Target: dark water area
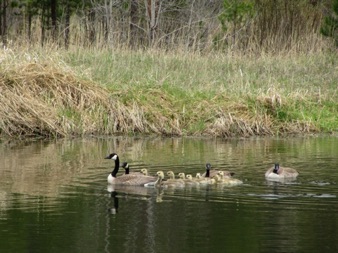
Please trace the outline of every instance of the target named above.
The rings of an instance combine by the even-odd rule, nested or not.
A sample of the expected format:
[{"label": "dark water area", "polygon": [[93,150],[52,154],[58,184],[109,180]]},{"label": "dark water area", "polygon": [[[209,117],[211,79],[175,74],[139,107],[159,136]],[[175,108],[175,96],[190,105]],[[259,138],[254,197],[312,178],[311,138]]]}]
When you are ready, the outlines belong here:
[{"label": "dark water area", "polygon": [[[338,138],[331,136],[322,137],[249,139],[241,140],[228,140],[208,138],[139,138],[125,137],[26,142],[4,142],[0,144],[0,252],[270,252],[338,252],[338,172]],[[158,170],[191,173],[204,172],[205,162],[210,162],[214,168],[232,171],[245,184],[233,187],[210,186],[188,187],[181,189],[156,189],[132,186],[108,186],[106,180],[114,165],[113,161],[102,159],[111,152],[118,153],[121,161],[128,161],[134,172],[146,167],[151,174],[155,174]],[[268,182],[263,173],[277,161],[283,166],[295,168],[300,174],[297,180],[289,182]]]}]

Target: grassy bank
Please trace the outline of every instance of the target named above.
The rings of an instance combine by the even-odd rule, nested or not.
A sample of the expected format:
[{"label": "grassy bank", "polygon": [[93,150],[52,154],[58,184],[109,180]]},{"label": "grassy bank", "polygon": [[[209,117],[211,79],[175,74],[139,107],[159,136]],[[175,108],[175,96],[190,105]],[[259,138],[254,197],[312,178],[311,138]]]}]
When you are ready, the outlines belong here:
[{"label": "grassy bank", "polygon": [[338,57],[337,53],[315,52],[311,54],[287,53],[279,55],[252,55],[210,54],[206,55],[188,54],[182,52],[170,53],[156,51],[144,52],[73,49],[69,51],[15,50],[0,50],[0,131],[3,136],[18,137],[36,136],[51,137],[62,136],[129,134],[200,135],[208,135],[228,137],[245,137],[257,135],[268,135],[338,131]]}]

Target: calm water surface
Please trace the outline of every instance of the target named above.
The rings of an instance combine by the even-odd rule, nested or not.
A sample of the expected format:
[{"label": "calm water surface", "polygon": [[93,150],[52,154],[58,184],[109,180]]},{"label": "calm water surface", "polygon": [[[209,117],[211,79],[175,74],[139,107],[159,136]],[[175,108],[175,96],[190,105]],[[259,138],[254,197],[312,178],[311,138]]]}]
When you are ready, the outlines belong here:
[{"label": "calm water surface", "polygon": [[[0,143],[0,252],[189,252],[338,252],[338,137],[279,138],[238,140],[178,138],[130,138],[124,137],[71,140],[43,141],[28,143]],[[244,185],[230,188],[212,187],[189,188],[174,190],[159,190],[140,187],[107,187],[106,178],[113,166],[113,161],[102,159],[111,152],[118,153],[121,161],[129,161],[132,171],[146,167],[153,174],[158,170],[190,173],[203,172],[205,163],[210,162],[214,167],[234,171],[236,177],[244,181]],[[283,183],[267,182],[264,177],[265,170],[275,162],[298,169],[300,176],[296,181]]]}]

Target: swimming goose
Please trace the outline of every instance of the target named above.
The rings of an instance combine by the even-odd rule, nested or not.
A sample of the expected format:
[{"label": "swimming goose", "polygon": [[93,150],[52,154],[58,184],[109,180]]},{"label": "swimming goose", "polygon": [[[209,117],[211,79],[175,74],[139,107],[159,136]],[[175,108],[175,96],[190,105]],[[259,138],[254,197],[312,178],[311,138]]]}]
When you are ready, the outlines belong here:
[{"label": "swimming goose", "polygon": [[181,172],[182,173],[178,173],[178,178],[184,182],[186,186],[187,184],[187,186],[190,185],[190,187],[193,183],[192,184],[191,180],[187,179],[185,173]]},{"label": "swimming goose", "polygon": [[296,170],[292,168],[284,167],[279,166],[279,163],[275,163],[273,167],[268,169],[265,174],[266,179],[272,179],[270,180],[281,179],[296,179],[296,178],[299,174]]},{"label": "swimming goose", "polygon": [[169,179],[176,179],[175,176],[174,172],[170,170],[171,171],[167,171],[167,175],[169,176]]},{"label": "swimming goose", "polygon": [[199,179],[203,178],[201,174],[202,173],[196,173],[196,176],[194,176],[198,179]]},{"label": "swimming goose", "polygon": [[192,175],[191,174],[187,174],[186,176],[185,185],[190,186],[199,186],[199,182],[197,180],[193,179]]},{"label": "swimming goose", "polygon": [[142,174],[136,175],[137,174],[132,174],[130,179],[124,182],[123,184],[125,185],[142,186],[147,183],[152,182],[154,182],[155,179],[156,181],[156,177],[150,176],[146,176]]},{"label": "swimming goose", "polygon": [[180,178],[176,179],[175,176],[174,172],[172,171],[167,171],[167,175],[169,176],[169,179],[166,181],[171,182],[172,182],[183,187],[185,184],[185,182],[181,179]]},{"label": "swimming goose", "polygon": [[202,177],[200,173],[196,173],[196,178],[195,180],[199,182],[200,185],[208,185],[215,184],[216,182],[216,180],[214,178]]},{"label": "swimming goose", "polygon": [[116,153],[112,153],[106,157],[104,158],[106,159],[110,159],[115,161],[115,166],[113,171],[108,175],[107,180],[109,184],[130,185],[144,185],[145,183],[152,182],[156,180],[156,177],[146,176],[139,174],[141,175],[131,174],[125,174],[120,176],[116,176],[118,172],[120,163],[119,162],[119,158],[117,154]]},{"label": "swimming goose", "polygon": [[[170,175],[170,178],[165,181],[162,181],[162,187],[166,187],[166,188],[170,187],[173,188],[177,188],[184,187],[185,186],[185,182],[183,180],[179,179],[175,179],[175,176],[173,172],[168,170],[167,175]],[[160,173],[162,177],[163,180],[164,176],[164,175],[162,171],[160,171]]]},{"label": "swimming goose", "polygon": [[117,154],[116,153],[112,153],[106,157],[104,158],[107,159],[111,159],[115,161],[115,166],[113,171],[108,175],[107,179],[108,183],[113,184],[115,183],[116,176],[118,172],[119,168],[119,158]]},{"label": "swimming goose", "polygon": [[130,172],[130,168],[128,163],[127,162],[123,162],[122,166],[125,170],[125,174],[131,174],[140,175],[144,175],[144,173],[140,172]]},{"label": "swimming goose", "polygon": [[223,171],[219,171],[217,175],[219,178],[216,177],[217,183],[220,184],[226,185],[229,186],[234,186],[243,184],[244,183],[240,180],[235,178],[229,178],[224,176],[224,172]]},{"label": "swimming goose", "polygon": [[161,185],[162,181],[164,177],[164,173],[162,178],[162,174],[159,172],[157,172],[157,176],[158,176],[156,180],[149,182],[144,184],[144,187],[159,188]]},{"label": "swimming goose", "polygon": [[[211,178],[215,176],[220,170],[214,170],[216,169],[211,170],[211,165],[210,163],[206,163],[206,173],[205,171],[202,175],[202,177],[209,177]],[[223,171],[225,177],[229,177],[229,178],[233,176],[235,173],[227,171]]]},{"label": "swimming goose", "polygon": [[146,176],[150,175],[148,174],[148,170],[146,168],[142,168],[144,169],[141,169],[141,173],[142,173]]},{"label": "swimming goose", "polygon": [[155,182],[151,182],[143,185],[146,187],[150,187],[161,188],[159,187],[167,188],[171,188],[182,187],[182,186],[181,182],[169,181],[163,181],[164,177],[164,173],[163,171],[159,171],[156,173],[158,177],[156,181]]},{"label": "swimming goose", "polygon": [[186,179],[185,174],[186,173],[180,172],[182,173],[178,173],[178,178],[184,180]]}]

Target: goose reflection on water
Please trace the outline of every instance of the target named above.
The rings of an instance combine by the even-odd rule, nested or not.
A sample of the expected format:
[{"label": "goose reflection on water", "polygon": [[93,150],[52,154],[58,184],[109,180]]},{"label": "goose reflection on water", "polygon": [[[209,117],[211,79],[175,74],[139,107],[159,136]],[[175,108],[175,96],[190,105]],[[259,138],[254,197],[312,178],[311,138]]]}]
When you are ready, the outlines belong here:
[{"label": "goose reflection on water", "polygon": [[113,206],[112,208],[108,208],[108,212],[112,214],[117,214],[118,212],[118,208],[119,200],[117,196],[118,193],[115,191],[111,192],[111,195],[110,195],[113,200]]},{"label": "goose reflection on water", "polygon": [[155,200],[158,204],[159,203],[163,202],[163,196],[164,192],[162,188],[152,188],[154,189],[137,186],[121,186],[113,187],[112,185],[108,185],[107,190],[110,194],[110,198],[112,198],[112,201],[113,207],[108,208],[109,213],[114,215],[118,213],[119,203],[119,198],[132,199],[143,200],[150,201],[155,195]]},{"label": "goose reflection on water", "polygon": [[[119,199],[118,195],[119,193],[115,190],[114,190],[110,192],[110,197],[112,198],[113,206],[114,207],[108,208],[108,211],[109,213],[114,215],[118,213],[119,203]],[[163,201],[162,196],[163,198],[163,189],[156,189],[156,202],[159,203]],[[149,198],[135,197],[138,199],[149,200]],[[127,194],[124,192],[118,191],[121,193]],[[140,192],[136,191],[134,192],[137,194]],[[130,196],[124,195],[127,197],[129,197]],[[130,193],[130,189],[128,192]]]}]

